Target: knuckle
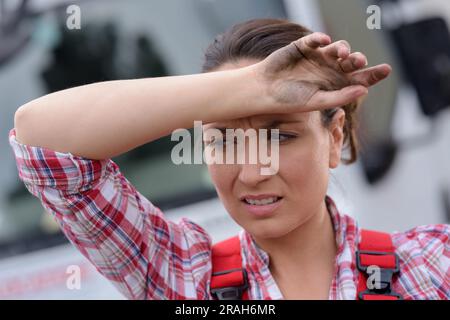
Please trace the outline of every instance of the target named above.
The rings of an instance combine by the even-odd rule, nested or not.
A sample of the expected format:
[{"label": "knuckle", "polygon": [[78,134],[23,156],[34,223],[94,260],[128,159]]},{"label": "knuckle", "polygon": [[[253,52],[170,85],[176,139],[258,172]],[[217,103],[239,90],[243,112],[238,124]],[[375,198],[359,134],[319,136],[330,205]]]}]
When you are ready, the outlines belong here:
[{"label": "knuckle", "polygon": [[344,40],[340,40],[339,43],[341,45],[345,46],[350,49],[351,47],[348,41]]},{"label": "knuckle", "polygon": [[377,76],[376,72],[371,72],[370,75],[370,81],[371,83],[375,83],[380,79]]}]

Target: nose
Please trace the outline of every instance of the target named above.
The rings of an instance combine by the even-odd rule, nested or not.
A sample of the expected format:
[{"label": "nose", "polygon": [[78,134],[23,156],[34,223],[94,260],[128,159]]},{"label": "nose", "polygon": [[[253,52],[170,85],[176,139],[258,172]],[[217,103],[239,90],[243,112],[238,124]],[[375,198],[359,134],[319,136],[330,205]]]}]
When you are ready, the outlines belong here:
[{"label": "nose", "polygon": [[262,175],[261,172],[262,165],[258,164],[241,164],[239,173],[238,178],[239,181],[249,187],[254,187],[261,183],[262,182],[268,180],[270,177],[270,175]]}]

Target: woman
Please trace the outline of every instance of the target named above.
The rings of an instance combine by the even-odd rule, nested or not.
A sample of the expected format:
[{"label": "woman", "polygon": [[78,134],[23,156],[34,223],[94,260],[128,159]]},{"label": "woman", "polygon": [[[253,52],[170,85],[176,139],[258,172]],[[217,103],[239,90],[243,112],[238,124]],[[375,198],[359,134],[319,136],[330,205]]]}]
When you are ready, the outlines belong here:
[{"label": "woman", "polygon": [[[212,299],[212,246],[209,234],[199,226],[185,219],[178,224],[166,220],[163,213],[133,187],[110,158],[171,133],[175,129],[192,127],[194,120],[203,120],[206,145],[214,144],[207,133],[210,128],[279,128],[279,171],[271,175],[261,175],[260,164],[210,164],[208,168],[220,199],[231,216],[243,229],[239,236],[238,244],[248,287],[245,294],[250,299],[357,299],[358,273],[356,255],[361,232],[352,218],[340,213],[326,193],[330,168],[338,167],[344,144],[350,147],[349,163],[356,160],[355,122],[354,115],[361,97],[365,96],[369,87],[386,78],[392,70],[385,63],[368,69],[366,57],[361,53],[352,53],[346,41],[332,42],[327,35],[312,32],[299,25],[278,19],[257,19],[238,24],[216,39],[205,52],[204,74],[146,79],[104,82],[74,88],[50,94],[25,104],[16,111],[15,128],[10,131],[10,143],[15,153],[20,177],[30,192],[40,198],[44,207],[52,213],[71,242],[129,299]],[[446,299],[450,298],[449,273],[449,227],[444,225],[420,227],[390,236],[399,259],[400,272],[394,280],[393,289],[405,299]]]}]

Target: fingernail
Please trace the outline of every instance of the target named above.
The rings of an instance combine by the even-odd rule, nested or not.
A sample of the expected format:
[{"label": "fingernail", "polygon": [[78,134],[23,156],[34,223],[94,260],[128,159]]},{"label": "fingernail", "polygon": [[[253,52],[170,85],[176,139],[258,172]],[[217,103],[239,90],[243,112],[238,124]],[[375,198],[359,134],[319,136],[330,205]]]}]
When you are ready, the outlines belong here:
[{"label": "fingernail", "polygon": [[[368,65],[368,61],[366,57],[365,59],[365,63],[364,66],[366,67]],[[364,56],[361,52],[357,51],[356,53],[355,51],[355,54],[359,54]]]}]

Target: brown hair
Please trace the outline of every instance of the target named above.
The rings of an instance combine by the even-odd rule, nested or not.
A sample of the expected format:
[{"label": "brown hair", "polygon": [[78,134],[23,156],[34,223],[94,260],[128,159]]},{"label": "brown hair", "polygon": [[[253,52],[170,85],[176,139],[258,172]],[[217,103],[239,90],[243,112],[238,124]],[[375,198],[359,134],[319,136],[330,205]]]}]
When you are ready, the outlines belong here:
[{"label": "brown hair", "polygon": [[[252,59],[263,60],[273,52],[283,47],[300,38],[312,33],[312,31],[303,26],[291,22],[283,19],[253,19],[235,25],[225,32],[218,35],[205,51],[204,56],[203,72],[208,72],[213,70],[228,62],[235,62],[241,59]],[[349,148],[350,157],[342,159],[343,163],[348,164],[355,162],[357,157],[356,121],[356,111],[359,104],[355,102],[341,107],[345,112],[345,122],[343,131],[344,135],[344,146]],[[333,108],[322,111],[322,122],[325,127],[329,125],[338,108]]]}]

